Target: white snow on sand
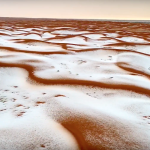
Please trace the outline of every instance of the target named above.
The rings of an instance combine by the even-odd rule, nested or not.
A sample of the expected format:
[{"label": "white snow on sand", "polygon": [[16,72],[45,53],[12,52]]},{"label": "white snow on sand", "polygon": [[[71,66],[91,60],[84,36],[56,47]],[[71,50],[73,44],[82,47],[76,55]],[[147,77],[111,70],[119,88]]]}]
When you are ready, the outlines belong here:
[{"label": "white snow on sand", "polygon": [[[125,66],[129,68],[133,68],[133,69],[141,71],[145,73],[150,74],[150,61],[149,56],[142,55],[138,54],[131,53],[128,53],[124,54],[120,54],[118,58],[118,62],[124,63],[123,66]],[[128,62],[127,64],[125,63]]]},{"label": "white snow on sand", "polygon": [[83,36],[90,38],[91,39],[95,39],[96,40],[101,38],[102,37],[106,37],[104,35],[100,34],[86,34]]},{"label": "white snow on sand", "polygon": [[[77,46],[75,45],[68,45],[74,48],[76,48],[76,49],[81,47],[81,49],[83,48],[87,48],[88,45],[88,48],[101,48],[105,45],[107,44],[111,44],[117,42],[114,40],[108,40],[104,41],[92,40],[93,39],[86,41],[85,40],[83,37],[72,37],[74,38],[70,38],[62,39],[63,40],[59,39],[50,40],[47,42],[56,43],[64,43],[73,44],[77,44]],[[79,46],[82,45],[84,46]]]},{"label": "white snow on sand", "polygon": [[56,36],[50,33],[46,32],[42,35],[42,38],[51,38]]},{"label": "white snow on sand", "polygon": [[134,37],[124,37],[120,38],[116,38],[123,41],[128,42],[141,43],[147,43],[149,42],[145,40],[140,38]]},{"label": "white snow on sand", "polygon": [[51,33],[53,34],[61,34],[72,35],[76,35],[85,33],[89,33],[86,31],[78,31],[64,30],[56,30]]},{"label": "white snow on sand", "polygon": [[[105,140],[112,149],[116,149],[116,145],[121,149],[129,149],[122,144],[129,141],[136,143],[140,143],[141,148],[130,145],[133,149],[142,149],[140,150],[150,149],[149,143],[150,135],[150,97],[146,95],[137,93],[129,90],[113,89],[109,89],[110,85],[115,85],[121,88],[125,85],[134,86],[145,90],[150,91],[150,83],[149,79],[150,71],[150,60],[148,55],[133,53],[135,52],[125,52],[122,50],[132,50],[143,53],[150,54],[148,45],[124,46],[117,47],[108,46],[111,48],[120,49],[120,52],[111,50],[104,50],[109,47],[104,45],[117,43],[117,39],[127,42],[142,43],[144,44],[148,42],[142,38],[126,36],[119,38],[119,32],[110,33],[106,32],[102,34],[94,33],[87,31],[78,31],[73,28],[63,27],[54,27],[52,31],[48,31],[48,27],[34,28],[16,28],[12,30],[7,27],[0,29],[0,33],[8,35],[0,35],[0,46],[5,47],[7,50],[0,49],[0,138],[0,149],[13,150],[18,150],[33,149],[40,150],[44,149],[63,150],[79,150],[78,144],[73,134],[66,128],[61,123],[73,118],[74,119],[84,118],[87,122],[87,127],[80,126],[87,129],[82,136],[93,145],[97,144],[101,145]],[[52,85],[50,80],[59,82],[60,79],[67,81],[74,80],[80,84],[80,80],[97,83],[100,87],[89,86],[64,84],[58,85]],[[55,52],[60,51],[71,52],[71,49],[75,51],[66,55],[60,54],[45,54],[47,55],[29,53],[30,51],[39,52]],[[105,132],[97,136],[94,131],[102,128],[108,129]],[[30,39],[37,40],[40,42],[25,42],[27,43],[16,42],[23,39]],[[19,50],[26,50],[28,53],[8,51],[7,47]],[[93,123],[92,131],[88,129],[89,125],[88,120]],[[11,65],[18,65],[19,67],[5,67],[4,64]],[[110,131],[117,132],[117,136],[109,135]],[[62,48],[60,43],[65,43],[68,49]],[[42,81],[34,80],[28,77],[33,77],[42,79]],[[50,38],[55,38],[57,35],[65,37],[58,39],[58,38],[50,40]],[[127,70],[133,69],[142,73],[137,73]],[[85,49],[90,49],[91,51],[79,51]],[[67,35],[71,35],[70,38],[66,38]],[[26,68],[20,68],[23,64]],[[43,80],[48,84],[41,83]],[[107,39],[101,39],[105,36]],[[103,86],[105,83],[108,87]],[[31,67],[35,69],[31,71]],[[95,47],[99,49],[94,50]]]}]

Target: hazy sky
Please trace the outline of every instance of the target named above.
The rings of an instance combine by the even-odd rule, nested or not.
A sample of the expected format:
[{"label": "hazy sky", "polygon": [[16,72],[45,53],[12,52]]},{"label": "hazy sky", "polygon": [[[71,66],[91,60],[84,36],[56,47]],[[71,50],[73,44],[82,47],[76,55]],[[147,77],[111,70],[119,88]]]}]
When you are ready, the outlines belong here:
[{"label": "hazy sky", "polygon": [[46,18],[69,18],[88,19],[123,19],[146,20],[150,20],[150,0],[0,0],[0,16],[3,17],[25,17]]}]

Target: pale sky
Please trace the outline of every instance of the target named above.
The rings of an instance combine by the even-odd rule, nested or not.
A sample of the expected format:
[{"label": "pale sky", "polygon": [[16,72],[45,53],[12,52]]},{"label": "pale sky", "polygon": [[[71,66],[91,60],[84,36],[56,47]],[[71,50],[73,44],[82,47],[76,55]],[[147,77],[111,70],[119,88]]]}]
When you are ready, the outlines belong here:
[{"label": "pale sky", "polygon": [[60,18],[81,19],[121,19],[126,20],[124,19],[135,20],[150,20],[150,0],[0,0],[0,17],[19,17],[40,18]]}]

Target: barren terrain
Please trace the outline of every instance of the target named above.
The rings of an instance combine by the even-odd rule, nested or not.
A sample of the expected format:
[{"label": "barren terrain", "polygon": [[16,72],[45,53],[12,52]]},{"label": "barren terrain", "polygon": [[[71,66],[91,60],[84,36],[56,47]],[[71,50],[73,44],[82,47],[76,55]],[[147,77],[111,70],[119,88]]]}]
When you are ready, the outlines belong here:
[{"label": "barren terrain", "polygon": [[48,19],[20,19],[0,18],[0,150],[80,150],[150,150],[150,24],[123,22],[99,21],[62,20]]}]

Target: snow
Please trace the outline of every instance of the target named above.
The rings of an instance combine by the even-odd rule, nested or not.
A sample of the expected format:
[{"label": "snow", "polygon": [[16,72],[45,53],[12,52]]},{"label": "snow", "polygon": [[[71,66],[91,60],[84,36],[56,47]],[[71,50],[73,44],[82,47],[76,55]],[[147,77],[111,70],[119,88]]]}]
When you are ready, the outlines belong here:
[{"label": "snow", "polygon": [[136,45],[134,46],[124,46],[126,47],[122,46],[106,46],[106,48],[111,48],[116,49],[121,51],[122,49],[122,51],[126,50],[130,51],[131,50],[137,52],[139,52],[145,54],[150,54],[150,50],[149,52],[150,48],[150,46],[148,45]]},{"label": "snow", "polygon": [[116,38],[123,41],[128,42],[141,43],[149,43],[145,40],[140,38],[134,37],[124,37],[120,38]]},{"label": "snow", "polygon": [[56,36],[47,32],[45,32],[42,36],[42,38],[51,38]]},{"label": "snow", "polygon": [[133,68],[133,69],[141,71],[147,74],[150,74],[150,61],[149,56],[142,55],[138,54],[131,53],[128,53],[124,54],[120,54],[118,57],[118,62],[120,62],[124,63],[128,62],[128,64],[122,65],[127,67],[129,68]]},{"label": "snow", "polygon": [[[80,47],[79,48],[81,47],[82,48],[87,48],[88,45],[88,48],[101,48],[105,45],[114,43],[117,41],[113,40],[108,40],[104,41],[92,40],[92,39],[87,41],[83,40],[85,39],[81,37],[74,37],[72,38],[67,38],[63,40],[58,39],[50,40],[47,42],[58,43],[66,43],[73,44],[77,44],[77,46],[75,45],[76,46],[72,45],[68,45],[70,46],[74,48],[74,47],[76,48]],[[78,46],[80,45],[86,45],[84,46]]]},{"label": "snow", "polygon": [[[107,138],[107,144],[122,145],[121,141],[131,141],[134,143],[140,143],[149,149],[150,129],[149,131],[150,117],[150,99],[149,94],[144,94],[145,91],[150,91],[150,83],[149,79],[150,71],[150,62],[149,55],[149,45],[143,45],[148,42],[140,37],[124,36],[118,39],[120,32],[108,33],[108,31],[103,31],[103,34],[91,31],[80,31],[74,28],[60,26],[62,27],[54,27],[50,31],[48,27],[26,28],[16,28],[12,29],[7,27],[0,29],[0,33],[7,33],[0,37],[0,45],[6,49],[0,49],[0,136],[0,149],[12,150],[35,149],[40,150],[42,149],[79,150],[78,143],[75,136],[63,125],[75,120],[80,125],[79,132],[87,143],[88,139],[90,143],[100,144]],[[109,44],[117,43],[117,39],[127,42],[141,43],[141,45],[129,46],[105,46]],[[53,54],[47,53],[43,55],[37,52],[59,52],[69,52],[65,55],[61,54]],[[125,85],[138,87],[136,92],[136,88],[132,90],[123,90]],[[29,39],[38,40],[38,42],[17,42],[22,39]],[[56,81],[59,83],[59,80],[64,80],[66,84],[60,84],[53,85],[50,81]],[[112,132],[117,132],[118,137],[106,135]],[[81,80],[89,83],[89,86],[79,84]],[[69,84],[68,79],[78,83],[78,85]],[[15,48],[16,52],[11,51],[6,48]],[[29,53],[19,52],[16,50],[25,50]],[[65,43],[67,48],[62,47],[61,44]],[[59,39],[55,35],[63,36]],[[113,48],[121,50],[116,52]],[[90,49],[90,51],[84,51],[84,49]],[[11,67],[14,63],[17,67]],[[100,129],[104,126],[106,130]],[[105,48],[112,48],[110,51]],[[20,67],[24,64],[24,69]],[[98,86],[94,86],[95,81]],[[141,51],[143,54],[136,53]],[[89,128],[92,123],[92,129]],[[143,94],[139,93],[140,89]],[[67,35],[71,35],[69,39]],[[31,51],[35,51],[34,55]],[[29,68],[33,68],[32,72]],[[74,52],[70,53],[72,49]],[[8,65],[6,68],[4,64]],[[88,123],[83,126],[87,121]],[[116,147],[112,147],[114,150]],[[129,52],[123,51],[128,50]]]},{"label": "snow", "polygon": [[10,47],[22,50],[35,51],[58,51],[63,50],[60,46],[53,44],[38,44],[38,42],[33,42],[28,44],[27,42],[27,44],[19,43],[15,43],[12,41],[11,41],[4,39],[0,38],[0,46],[3,46]]},{"label": "snow", "polygon": [[104,35],[100,34],[86,34],[83,36],[90,38],[91,39],[95,39],[96,40],[101,38],[102,37],[106,37]]},{"label": "snow", "polygon": [[87,33],[89,32],[85,31],[78,31],[64,30],[56,30],[51,33],[53,34],[62,34],[71,35],[75,35]]},{"label": "snow", "polygon": [[119,35],[116,33],[105,33],[106,37],[111,37],[115,38]]}]

